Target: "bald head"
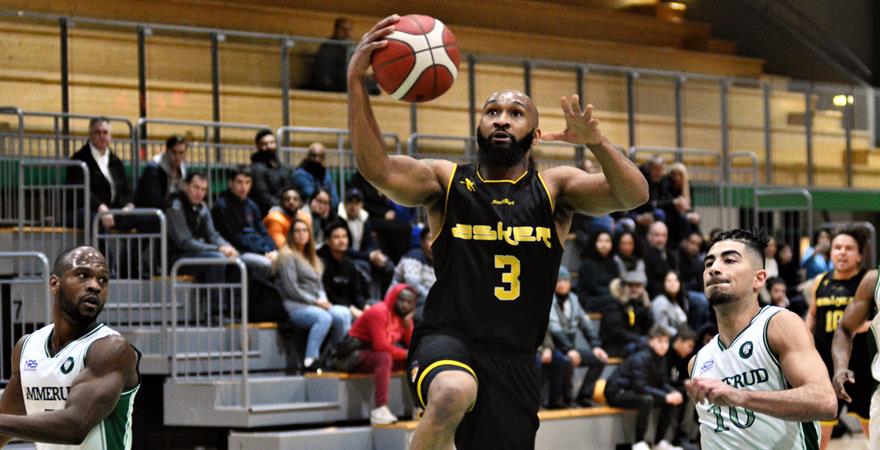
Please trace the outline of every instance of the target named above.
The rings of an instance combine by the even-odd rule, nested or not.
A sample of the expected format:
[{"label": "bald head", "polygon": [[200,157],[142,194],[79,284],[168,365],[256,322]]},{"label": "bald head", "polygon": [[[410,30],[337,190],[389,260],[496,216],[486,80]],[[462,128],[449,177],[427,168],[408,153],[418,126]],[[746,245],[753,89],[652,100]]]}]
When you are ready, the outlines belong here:
[{"label": "bald head", "polygon": [[665,248],[668,240],[668,229],[665,223],[658,221],[654,221],[649,228],[648,237],[649,244],[653,247],[661,250]]},{"label": "bald head", "polygon": [[89,266],[93,265],[107,267],[106,259],[97,248],[89,246],[81,246],[66,250],[59,254],[54,263],[52,274],[58,277],[61,277],[70,270],[80,266]]},{"label": "bald head", "polygon": [[489,96],[484,104],[484,109],[491,103],[497,103],[512,102],[516,104],[520,104],[528,113],[532,128],[534,129],[538,128],[539,122],[539,116],[537,108],[531,98],[523,92],[516,90],[502,90],[493,93]]}]

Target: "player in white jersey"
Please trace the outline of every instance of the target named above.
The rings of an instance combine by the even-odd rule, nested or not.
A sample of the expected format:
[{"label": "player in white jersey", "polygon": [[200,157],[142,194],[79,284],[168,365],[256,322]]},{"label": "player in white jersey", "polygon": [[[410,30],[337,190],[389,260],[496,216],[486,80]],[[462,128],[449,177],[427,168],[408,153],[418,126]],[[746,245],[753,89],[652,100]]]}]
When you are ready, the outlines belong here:
[{"label": "player in white jersey", "polygon": [[64,252],[56,259],[50,280],[50,288],[55,299],[52,311],[52,323],[19,340],[13,352],[12,376],[0,400],[0,448],[13,437],[36,442],[37,450],[127,450],[131,448],[131,411],[140,380],[137,368],[139,353],[121,335],[96,321],[107,300],[110,273],[105,259],[97,249],[90,247],[78,247]]},{"label": "player in white jersey", "polygon": [[701,443],[704,450],[772,449],[819,448],[819,430],[817,420],[834,418],[838,405],[826,370],[816,370],[824,366],[803,320],[792,312],[776,307],[759,307],[758,294],[767,279],[763,253],[766,240],[744,230],[732,230],[721,233],[714,241],[705,259],[704,274],[705,293],[718,318],[719,334],[698,352],[689,366],[693,379],[686,383],[689,394],[695,399],[700,423]]},{"label": "player in white jersey", "polygon": [[870,395],[870,414],[868,435],[871,449],[880,449],[880,391],[877,387],[877,382],[880,382],[880,358],[877,351],[880,346],[880,316],[877,312],[880,307],[880,283],[878,283],[878,269],[868,271],[859,285],[854,299],[846,308],[834,336],[831,349],[834,368],[833,385],[836,393],[839,398],[851,403],[852,399],[846,389],[846,384],[856,382],[853,371],[849,369],[854,335],[863,332],[868,332],[868,355],[856,355],[857,358],[866,358],[870,362],[871,372],[875,382],[873,391]]}]

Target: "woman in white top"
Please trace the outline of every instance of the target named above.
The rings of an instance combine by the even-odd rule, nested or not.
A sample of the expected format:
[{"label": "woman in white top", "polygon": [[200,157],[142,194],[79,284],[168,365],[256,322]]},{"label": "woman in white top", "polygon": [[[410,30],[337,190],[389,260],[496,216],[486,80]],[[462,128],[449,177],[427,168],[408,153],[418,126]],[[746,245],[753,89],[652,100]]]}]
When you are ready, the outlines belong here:
[{"label": "woman in white top", "polygon": [[687,312],[688,307],[686,294],[682,287],[679,277],[675,271],[669,271],[664,278],[664,286],[663,293],[656,296],[652,302],[652,311],[654,319],[656,325],[663,327],[672,337],[677,333],[679,328],[683,326],[687,326],[688,321]]}]

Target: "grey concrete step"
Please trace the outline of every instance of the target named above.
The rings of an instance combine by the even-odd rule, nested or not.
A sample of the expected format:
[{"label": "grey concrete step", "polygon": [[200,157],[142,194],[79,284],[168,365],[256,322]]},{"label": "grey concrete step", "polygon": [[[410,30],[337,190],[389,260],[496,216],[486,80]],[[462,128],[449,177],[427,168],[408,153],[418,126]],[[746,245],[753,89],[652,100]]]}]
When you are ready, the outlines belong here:
[{"label": "grey concrete step", "polygon": [[372,427],[362,426],[360,427],[330,427],[296,431],[262,432],[246,432],[234,431],[230,433],[228,440],[228,449],[234,450],[374,450]]}]

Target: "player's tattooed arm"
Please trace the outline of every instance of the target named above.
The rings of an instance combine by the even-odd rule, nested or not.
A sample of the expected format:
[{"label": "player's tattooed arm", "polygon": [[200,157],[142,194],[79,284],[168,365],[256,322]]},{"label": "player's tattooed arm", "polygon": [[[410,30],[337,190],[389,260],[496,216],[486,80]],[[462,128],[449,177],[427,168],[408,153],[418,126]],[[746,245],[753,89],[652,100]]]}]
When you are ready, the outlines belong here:
[{"label": "player's tattooed arm", "polygon": [[[111,413],[124,389],[138,384],[137,365],[137,357],[135,352],[123,337],[112,336],[93,342],[86,358],[86,368],[73,380],[64,409],[29,415],[0,415],[0,434],[40,442],[74,445],[80,444],[97,424]],[[20,396],[20,384],[17,388]]]},{"label": "player's tattooed arm", "polygon": [[856,381],[853,371],[849,370],[849,363],[851,356],[853,344],[853,337],[868,320],[874,298],[874,290],[878,281],[878,270],[872,270],[865,275],[859,285],[854,300],[847,307],[833,338],[831,351],[834,368],[832,382],[836,395],[840,398],[848,402],[852,401],[845,388],[845,383],[852,383]]}]

